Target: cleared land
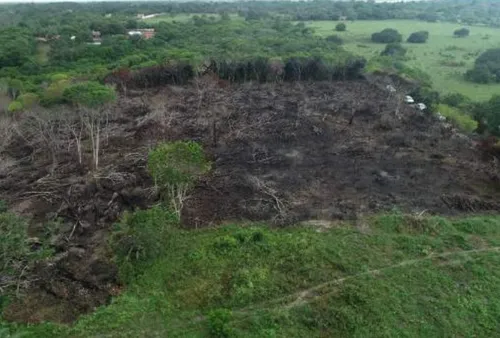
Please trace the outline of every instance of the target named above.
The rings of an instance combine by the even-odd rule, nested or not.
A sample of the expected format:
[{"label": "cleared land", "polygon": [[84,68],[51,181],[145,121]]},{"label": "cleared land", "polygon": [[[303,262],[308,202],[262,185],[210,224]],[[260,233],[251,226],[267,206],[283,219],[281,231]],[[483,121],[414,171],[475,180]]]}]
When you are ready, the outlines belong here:
[{"label": "cleared land", "polygon": [[[109,260],[108,235],[117,229],[111,226],[125,211],[147,208],[159,202],[146,166],[149,149],[160,140],[196,140],[203,144],[213,164],[213,171],[201,180],[183,206],[182,226],[196,228],[251,220],[285,227],[305,222],[314,228],[267,233],[267,227],[258,227],[264,234],[245,233],[242,237],[232,230],[183,231],[161,234],[171,226],[161,210],[124,218],[143,233],[137,248],[165,248],[165,258],[153,253],[151,276],[132,280],[126,278],[127,291],[110,306],[82,320],[81,331],[70,331],[69,336],[96,336],[97,332],[119,334],[130,324],[131,336],[172,336],[169,330],[197,329],[196,317],[208,318],[210,310],[227,307],[246,317],[247,307],[267,308],[259,303],[284,299],[286,311],[307,311],[291,315],[315,334],[325,329],[327,336],[344,336],[355,328],[339,327],[337,321],[364,330],[370,325],[380,330],[400,322],[398,315],[411,323],[413,310],[403,304],[403,293],[397,301],[403,307],[396,317],[392,311],[392,303],[382,304],[395,285],[407,285],[406,293],[425,294],[418,279],[413,286],[405,279],[413,264],[401,266],[401,262],[426,257],[429,253],[497,246],[497,233],[483,235],[490,225],[498,232],[497,219],[488,219],[454,230],[445,223],[415,224],[417,233],[398,238],[367,236],[379,226],[398,229],[401,220],[365,221],[366,216],[392,210],[396,206],[405,213],[462,214],[499,211],[498,171],[491,160],[484,157],[472,141],[428,115],[422,115],[409,106],[401,106],[396,117],[398,101],[387,95],[385,78],[340,82],[240,84],[216,86],[208,77],[197,85],[169,86],[123,97],[112,110],[101,134],[109,136],[103,141],[98,180],[91,179],[79,166],[74,153],[67,150],[67,134],[62,131],[53,138],[60,145],[56,170],[46,147],[34,152],[22,137],[13,138],[1,153],[0,200],[37,221],[49,220],[55,215],[65,220],[54,243],[58,258],[40,263],[23,292],[27,297],[9,302],[3,314],[5,319],[26,322],[52,321],[70,323],[104,305],[121,290],[115,265]],[[391,274],[396,264],[395,281],[380,281],[381,295],[370,294],[362,284],[353,296],[347,289],[346,302],[357,296],[368,317],[360,319],[349,304],[344,315],[328,305],[337,302],[335,293],[320,299],[319,309],[295,306],[331,290],[316,286],[346,277],[371,283],[378,268]],[[449,324],[460,333],[462,314],[451,311],[437,323],[430,323],[429,336],[441,336],[436,331]],[[436,298],[415,298],[413,306],[423,312],[431,301],[447,307],[449,300]],[[347,230],[333,230],[327,242],[315,232],[337,227],[340,220],[351,220]],[[276,330],[280,335],[302,337],[306,331],[290,332],[283,321]],[[494,312],[484,314],[489,330],[498,309],[479,304]],[[387,307],[384,327],[378,326],[377,308]],[[33,237],[46,232],[35,225],[29,230]],[[465,236],[467,227],[481,235],[477,238]],[[428,273],[439,279],[439,264]],[[441,318],[441,310],[426,314],[431,318]],[[29,144],[34,144],[40,135],[32,132]],[[205,318],[198,323],[202,333],[207,327]],[[440,281],[428,286],[432,290],[443,285]],[[456,298],[452,306],[465,311]],[[482,279],[480,287],[487,288],[490,281]],[[446,298],[456,292],[445,287]],[[31,125],[15,125],[22,131]],[[497,265],[482,268],[498,271]],[[270,240],[272,244],[251,244]],[[481,302],[479,295],[470,301]],[[456,276],[458,282],[468,276]],[[416,326],[403,329],[414,332]],[[149,242],[162,240],[157,246]],[[495,255],[491,264],[499,263]],[[425,237],[419,233],[425,227]]]},{"label": "cleared land", "polygon": [[500,84],[481,85],[468,82],[463,79],[463,74],[466,70],[471,68],[477,56],[482,52],[490,48],[498,48],[500,44],[500,29],[485,27],[470,27],[470,36],[466,38],[453,38],[454,30],[463,26],[451,23],[429,23],[421,21],[387,20],[389,21],[363,21],[347,22],[347,32],[334,32],[336,21],[320,21],[310,22],[308,26],[316,28],[316,33],[325,36],[336,34],[343,38],[346,49],[369,58],[380,54],[385,45],[372,43],[370,39],[372,33],[380,31],[385,28],[393,28],[402,33],[404,42],[412,32],[426,30],[431,34],[426,44],[416,44],[402,43],[408,50],[407,56],[411,59],[406,63],[424,70],[431,76],[434,88],[442,92],[458,92],[468,96],[474,100],[486,100],[495,94],[500,94]]}]

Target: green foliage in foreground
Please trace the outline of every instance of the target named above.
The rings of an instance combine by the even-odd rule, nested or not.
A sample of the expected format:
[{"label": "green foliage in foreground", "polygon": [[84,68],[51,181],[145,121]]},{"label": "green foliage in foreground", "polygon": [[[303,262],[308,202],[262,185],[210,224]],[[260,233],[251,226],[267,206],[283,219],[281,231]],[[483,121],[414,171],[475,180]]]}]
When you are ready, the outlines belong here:
[{"label": "green foliage in foreground", "polygon": [[178,141],[174,142],[160,144],[151,151],[148,156],[148,171],[153,178],[156,185],[167,202],[175,211],[180,218],[183,202],[186,198],[189,191],[198,178],[209,171],[211,164],[205,157],[203,149],[201,145],[192,141]]},{"label": "green foliage in foreground", "polygon": [[[126,290],[108,306],[82,318],[72,327],[45,323],[32,326],[4,325],[3,333],[21,334],[25,337],[254,337],[429,337],[460,336],[492,337],[500,330],[500,251],[500,216],[493,216],[451,220],[438,217],[422,218],[393,213],[359,221],[357,226],[342,223],[322,224],[319,228],[301,226],[284,229],[272,229],[264,225],[252,224],[231,225],[218,228],[186,231],[170,225],[171,213],[158,207],[132,216],[137,231],[157,233],[161,228],[165,235],[148,237],[149,244],[156,247],[155,255],[147,258],[148,265],[128,278]],[[123,256],[124,252],[116,251],[117,256]]]},{"label": "green foliage in foreground", "polygon": [[445,104],[440,104],[437,109],[440,113],[448,119],[461,130],[470,133],[476,130],[478,126],[478,122],[473,119],[473,117],[463,112],[456,108],[451,107]]}]

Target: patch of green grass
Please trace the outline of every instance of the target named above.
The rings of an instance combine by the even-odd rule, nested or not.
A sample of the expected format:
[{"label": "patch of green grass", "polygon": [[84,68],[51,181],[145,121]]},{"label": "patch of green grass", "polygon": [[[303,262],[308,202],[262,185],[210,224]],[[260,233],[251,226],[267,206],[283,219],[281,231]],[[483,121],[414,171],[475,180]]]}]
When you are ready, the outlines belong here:
[{"label": "patch of green grass", "polygon": [[[144,256],[134,263],[141,267],[128,274],[126,290],[109,305],[83,317],[72,326],[45,324],[26,326],[7,324],[0,324],[0,332],[18,333],[26,337],[271,337],[418,337],[463,336],[493,337],[500,328],[500,251],[500,216],[476,217],[461,219],[410,216],[395,212],[366,219],[363,231],[347,223],[326,229],[301,226],[283,229],[274,229],[262,224],[240,224],[200,230],[182,230],[172,225],[172,214],[159,207],[125,218],[127,226],[144,224],[146,233],[161,228],[162,236],[150,236],[148,244],[155,248],[155,256]],[[117,251],[118,257],[125,257],[123,252]]]},{"label": "patch of green grass", "polygon": [[[444,93],[455,92],[461,93],[476,101],[487,100],[494,94],[500,93],[500,84],[491,84],[485,85],[468,82],[463,79],[463,73],[472,67],[477,56],[482,52],[490,48],[497,48],[500,43],[500,29],[485,27],[470,27],[470,36],[465,38],[453,38],[453,31],[461,26],[453,23],[429,23],[421,21],[399,20],[382,20],[380,21],[356,21],[347,23],[347,32],[336,32],[343,40],[345,49],[368,58],[380,55],[381,51],[385,48],[384,44],[372,43],[370,39],[372,33],[380,31],[385,28],[393,28],[398,30],[403,36],[404,41],[413,32],[424,30],[429,32],[429,40],[424,44],[413,44],[404,42],[403,46],[408,49],[407,55],[408,59],[407,64],[412,67],[416,67],[423,70],[431,76],[434,87]],[[315,28],[316,33],[325,37],[334,33],[336,21],[313,21],[308,26]]]},{"label": "patch of green grass", "polygon": [[440,104],[437,108],[441,115],[445,116],[449,120],[460,129],[465,132],[470,133],[476,130],[478,126],[478,122],[473,119],[472,116],[466,114],[456,108],[451,107],[445,104]]}]

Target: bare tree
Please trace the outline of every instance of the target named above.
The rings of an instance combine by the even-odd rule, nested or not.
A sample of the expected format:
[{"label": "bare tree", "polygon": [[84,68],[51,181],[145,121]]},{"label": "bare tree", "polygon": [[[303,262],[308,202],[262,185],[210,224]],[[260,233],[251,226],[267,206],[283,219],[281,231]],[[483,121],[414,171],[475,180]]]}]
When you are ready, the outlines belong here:
[{"label": "bare tree", "polygon": [[60,112],[56,110],[37,109],[39,110],[25,112],[24,118],[22,124],[15,129],[20,136],[34,149],[40,150],[44,150],[48,152],[52,161],[51,172],[52,174],[57,167],[58,163],[57,155],[63,146],[63,143],[60,138],[61,129],[61,121]]},{"label": "bare tree", "polygon": [[[106,127],[109,121],[109,110],[107,105],[116,99],[116,94],[114,89],[94,82],[88,82],[75,85],[65,90],[64,96],[74,104],[79,107],[81,121],[91,141],[93,164],[94,169],[98,171],[99,165],[99,156],[101,141],[101,135],[102,129]],[[79,133],[74,132],[75,137],[81,142],[81,129]],[[79,143],[81,148],[81,143]]]}]

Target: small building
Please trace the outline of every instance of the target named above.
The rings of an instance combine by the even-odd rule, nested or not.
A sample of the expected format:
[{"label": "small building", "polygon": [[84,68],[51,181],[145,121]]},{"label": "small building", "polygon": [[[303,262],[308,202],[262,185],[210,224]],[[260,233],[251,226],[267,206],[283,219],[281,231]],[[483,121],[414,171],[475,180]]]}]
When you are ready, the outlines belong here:
[{"label": "small building", "polygon": [[101,43],[100,42],[102,41],[101,36],[101,32],[99,31],[92,31],[92,39],[94,43],[97,42]]},{"label": "small building", "polygon": [[155,29],[149,28],[151,29],[141,29],[129,30],[128,33],[129,36],[139,36],[142,38],[146,39],[150,39],[154,37],[155,35]]}]

